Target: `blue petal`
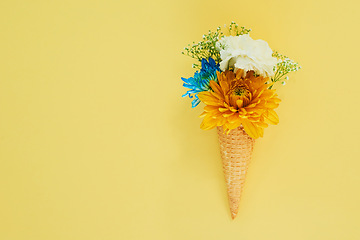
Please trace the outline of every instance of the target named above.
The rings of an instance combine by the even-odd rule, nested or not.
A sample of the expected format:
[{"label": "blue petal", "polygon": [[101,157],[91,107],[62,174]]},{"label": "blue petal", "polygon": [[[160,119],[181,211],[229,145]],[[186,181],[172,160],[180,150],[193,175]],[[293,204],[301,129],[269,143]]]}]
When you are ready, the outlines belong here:
[{"label": "blue petal", "polygon": [[193,88],[194,86],[194,85],[186,83],[185,84],[184,82],[183,87],[189,88]]},{"label": "blue petal", "polygon": [[209,58],[209,65],[214,66],[216,66],[215,60],[213,58]]},{"label": "blue petal", "polygon": [[180,78],[184,81],[183,86],[189,89],[191,89],[182,96],[184,97],[189,96],[189,98],[193,98],[192,94],[194,94],[195,98],[192,102],[192,106],[193,108],[197,106],[198,105],[200,101],[197,96],[198,91],[199,92],[212,90],[211,89],[209,85],[210,80],[218,81],[217,80],[217,71],[221,71],[219,67],[219,64],[216,64],[215,60],[213,58],[209,58],[207,61],[204,57],[201,61],[201,70],[195,72],[193,77],[185,78]]},{"label": "blue petal", "polygon": [[203,66],[207,65],[208,62],[207,61],[204,57],[201,61],[201,65],[203,68]]},{"label": "blue petal", "polygon": [[189,83],[191,83],[193,80],[193,78],[191,77],[187,79],[185,78],[181,78],[184,82]]},{"label": "blue petal", "polygon": [[192,108],[195,108],[200,102],[201,101],[197,98],[198,99],[194,99],[192,102]]}]

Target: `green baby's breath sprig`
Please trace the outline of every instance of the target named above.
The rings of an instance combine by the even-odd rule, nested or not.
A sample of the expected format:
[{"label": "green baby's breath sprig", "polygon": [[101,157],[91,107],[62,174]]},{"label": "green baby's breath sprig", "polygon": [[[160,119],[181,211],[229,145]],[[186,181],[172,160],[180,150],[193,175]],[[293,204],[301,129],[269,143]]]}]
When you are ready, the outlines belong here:
[{"label": "green baby's breath sprig", "polygon": [[236,36],[245,35],[243,34],[248,34],[251,30],[252,29],[247,29],[244,27],[243,26],[239,27],[236,23],[232,21],[227,29],[227,30],[229,33],[229,35]]},{"label": "green baby's breath sprig", "polygon": [[[185,50],[181,53],[199,61],[200,63],[203,58],[207,59],[212,58],[218,63],[221,61],[220,54],[218,50],[216,48],[216,42],[223,36],[223,32],[221,32],[221,28],[219,26],[215,32],[210,31],[206,34],[204,34],[201,41],[197,43],[193,42],[192,44],[187,44],[189,45],[183,49]],[[201,69],[201,64],[193,64],[193,68]]]},{"label": "green baby's breath sprig", "polygon": [[[271,81],[274,83],[280,81],[282,81],[283,86],[284,85],[286,84],[285,80],[289,80],[288,76],[284,76],[288,74],[288,73],[297,71],[302,68],[299,65],[299,64],[290,59],[286,56],[282,55],[276,51],[275,51],[272,56],[277,58],[278,60],[278,62],[274,68],[275,75],[271,78]],[[271,89],[273,85],[269,88]]]},{"label": "green baby's breath sprig", "polygon": [[[251,29],[247,29],[244,27],[239,27],[235,22],[231,22],[228,27],[224,26],[224,32],[220,26],[214,31],[209,30],[208,33],[203,35],[201,41],[197,43],[193,42],[192,44],[188,44],[188,46],[184,48],[183,54],[195,59],[200,62],[204,57],[207,61],[210,57],[214,59],[216,63],[221,63],[220,51],[216,47],[216,43],[226,34],[237,36],[250,33]],[[193,68],[200,69],[202,65],[197,63],[193,64]]]}]

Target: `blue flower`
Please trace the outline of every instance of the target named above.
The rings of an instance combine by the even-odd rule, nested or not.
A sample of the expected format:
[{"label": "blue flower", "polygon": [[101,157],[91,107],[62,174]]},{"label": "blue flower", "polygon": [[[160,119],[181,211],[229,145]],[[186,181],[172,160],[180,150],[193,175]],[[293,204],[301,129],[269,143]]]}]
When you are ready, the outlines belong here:
[{"label": "blue flower", "polygon": [[213,58],[209,58],[208,62],[204,57],[201,62],[201,69],[199,73],[199,71],[195,72],[194,76],[187,79],[185,78],[181,78],[184,82],[183,86],[190,89],[190,90],[185,93],[182,97],[190,96],[188,97],[192,99],[195,95],[195,98],[192,102],[192,108],[196,107],[200,102],[198,98],[197,93],[204,91],[207,91],[212,90],[211,89],[209,85],[210,80],[213,80],[217,82],[217,76],[216,72],[221,71],[219,67],[219,64],[216,64]]}]

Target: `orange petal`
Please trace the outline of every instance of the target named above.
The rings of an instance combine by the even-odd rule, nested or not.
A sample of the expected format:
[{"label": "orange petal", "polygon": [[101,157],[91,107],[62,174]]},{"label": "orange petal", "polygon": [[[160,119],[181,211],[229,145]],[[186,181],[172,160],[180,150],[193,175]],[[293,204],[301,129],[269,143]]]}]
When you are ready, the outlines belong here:
[{"label": "orange petal", "polygon": [[209,82],[209,84],[210,86],[213,91],[219,93],[217,94],[222,94],[222,91],[219,85],[219,84],[212,80]]},{"label": "orange petal", "polygon": [[251,122],[246,119],[243,119],[242,122],[242,124],[246,133],[251,137],[255,139],[257,139],[259,137],[259,133],[256,126]]},{"label": "orange petal", "polygon": [[204,107],[204,111],[206,112],[210,112],[218,109],[218,106],[217,106],[208,105]]},{"label": "orange petal", "polygon": [[238,113],[234,113],[234,114],[228,117],[228,121],[229,123],[233,123],[239,120],[240,120],[239,114]]},{"label": "orange petal", "polygon": [[215,98],[214,97],[210,92],[205,91],[203,92],[198,93],[198,96],[201,101],[208,105],[212,105],[215,106],[219,105],[219,100]]},{"label": "orange petal", "polygon": [[236,103],[239,109],[243,107],[243,100],[239,99],[236,101]]},{"label": "orange petal", "polygon": [[275,125],[279,123],[279,118],[277,114],[274,110],[270,109],[263,115],[265,119],[265,120],[267,123]]},{"label": "orange petal", "polygon": [[199,118],[202,118],[206,116],[207,114],[207,112],[203,112],[200,116],[199,114]]},{"label": "orange petal", "polygon": [[235,114],[236,113],[230,112],[228,113],[223,113],[223,117],[226,118],[231,116]]},{"label": "orange petal", "polygon": [[234,129],[240,126],[241,125],[241,121],[239,118],[238,120],[232,123],[228,122],[227,125],[228,128],[230,129]]},{"label": "orange petal", "polygon": [[205,130],[209,130],[217,126],[217,120],[212,118],[213,117],[206,116],[202,122],[200,126],[201,129]]},{"label": "orange petal", "polygon": [[219,111],[223,113],[229,110],[230,109],[224,108],[220,108],[222,107],[218,108]]},{"label": "orange petal", "polygon": [[216,98],[220,100],[224,100],[224,99],[223,95],[220,94],[216,92],[210,92],[211,94],[212,95]]}]

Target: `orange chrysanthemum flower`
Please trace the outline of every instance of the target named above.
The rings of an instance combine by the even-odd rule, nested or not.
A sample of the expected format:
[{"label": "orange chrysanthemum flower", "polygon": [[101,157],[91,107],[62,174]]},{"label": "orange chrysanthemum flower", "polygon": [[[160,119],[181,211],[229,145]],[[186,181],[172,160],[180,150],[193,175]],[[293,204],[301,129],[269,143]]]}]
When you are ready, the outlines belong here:
[{"label": "orange chrysanthemum flower", "polygon": [[267,89],[270,85],[265,83],[270,79],[259,76],[255,77],[252,71],[248,72],[243,78],[243,70],[239,69],[236,74],[232,71],[218,72],[217,75],[219,84],[214,81],[210,81],[210,86],[213,91],[203,91],[198,94],[199,99],[207,105],[200,117],[205,117],[200,127],[205,130],[211,129],[217,126],[223,126],[224,130],[228,132],[242,125],[249,136],[255,139],[263,136],[263,129],[270,124],[277,124],[279,121],[278,116],[274,110],[279,104],[280,100],[274,90]]}]

